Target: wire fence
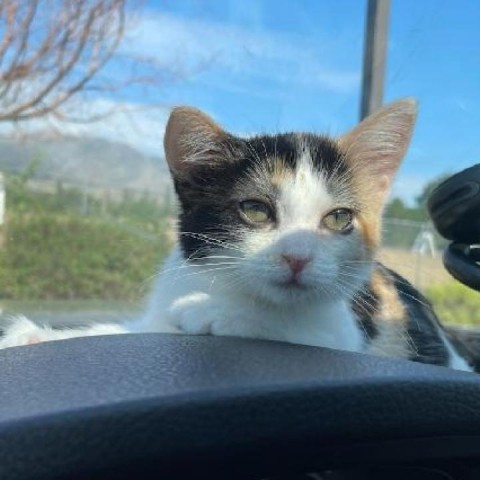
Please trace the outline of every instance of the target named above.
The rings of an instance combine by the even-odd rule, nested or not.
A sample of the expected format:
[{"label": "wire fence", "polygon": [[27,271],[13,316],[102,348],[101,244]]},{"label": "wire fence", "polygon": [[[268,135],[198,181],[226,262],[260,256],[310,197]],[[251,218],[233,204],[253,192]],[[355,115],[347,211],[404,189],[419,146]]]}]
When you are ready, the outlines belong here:
[{"label": "wire fence", "polygon": [[385,218],[384,223],[382,249],[379,258],[388,266],[397,271],[406,278],[418,288],[423,289],[435,284],[447,282],[452,279],[444,268],[442,260],[442,253],[448,242],[441,237],[435,230],[431,222],[421,222],[392,218]]}]

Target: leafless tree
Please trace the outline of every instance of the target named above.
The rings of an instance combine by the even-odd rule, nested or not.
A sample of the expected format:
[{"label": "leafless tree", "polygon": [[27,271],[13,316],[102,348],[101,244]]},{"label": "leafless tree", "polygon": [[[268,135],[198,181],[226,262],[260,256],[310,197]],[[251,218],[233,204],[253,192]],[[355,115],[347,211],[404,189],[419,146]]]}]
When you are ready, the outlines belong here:
[{"label": "leafless tree", "polygon": [[[15,122],[47,116],[60,120],[73,120],[90,121],[99,116],[99,112],[74,114],[71,103],[74,99],[103,90],[114,91],[136,83],[148,84],[160,78],[152,62],[146,58],[123,58],[118,48],[124,36],[127,16],[131,10],[130,0],[0,0],[0,122],[11,121]],[[105,64],[114,63],[114,75],[103,76]],[[121,59],[121,68],[115,68],[115,62]]]}]

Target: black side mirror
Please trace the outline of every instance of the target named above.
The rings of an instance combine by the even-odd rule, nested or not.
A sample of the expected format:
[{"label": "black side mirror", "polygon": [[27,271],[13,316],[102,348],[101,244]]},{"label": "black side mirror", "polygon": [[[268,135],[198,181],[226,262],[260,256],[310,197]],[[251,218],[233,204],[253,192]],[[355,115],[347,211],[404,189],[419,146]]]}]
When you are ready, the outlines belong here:
[{"label": "black side mirror", "polygon": [[438,232],[445,238],[451,241],[444,254],[443,260],[446,268],[453,277],[473,289],[480,291],[480,163],[454,175],[439,185],[431,194],[427,203],[428,212]]}]

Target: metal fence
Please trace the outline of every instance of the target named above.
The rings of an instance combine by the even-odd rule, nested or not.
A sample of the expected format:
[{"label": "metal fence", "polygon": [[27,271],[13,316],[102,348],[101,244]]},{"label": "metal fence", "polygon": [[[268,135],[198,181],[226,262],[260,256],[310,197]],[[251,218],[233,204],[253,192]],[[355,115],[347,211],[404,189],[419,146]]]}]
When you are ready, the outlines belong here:
[{"label": "metal fence", "polygon": [[442,253],[447,243],[435,230],[431,222],[421,222],[392,218],[384,219],[382,249],[379,257],[383,262],[406,278],[418,288],[423,289],[435,283],[441,283],[451,280],[443,265],[442,258]]}]

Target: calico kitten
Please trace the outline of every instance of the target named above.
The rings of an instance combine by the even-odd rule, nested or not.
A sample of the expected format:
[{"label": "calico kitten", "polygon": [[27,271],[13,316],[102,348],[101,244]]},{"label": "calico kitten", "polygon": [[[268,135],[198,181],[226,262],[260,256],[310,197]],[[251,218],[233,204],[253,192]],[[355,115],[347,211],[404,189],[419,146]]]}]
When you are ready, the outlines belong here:
[{"label": "calico kitten", "polygon": [[407,99],[389,105],[360,123],[355,129],[336,139],[305,133],[239,138],[225,131],[202,112],[192,108],[175,108],[170,117],[165,134],[165,151],[180,204],[178,244],[166,262],[156,282],[146,312],[140,320],[120,326],[106,325],[80,330],[55,330],[38,327],[25,318],[18,319],[7,330],[0,347],[85,335],[132,332],[177,332],[251,337],[398,357],[471,371],[470,359],[462,357],[454,347],[448,332],[439,324],[429,303],[407,282],[375,260],[380,238],[382,213],[392,179],[408,146],[416,116],[416,102]]}]

